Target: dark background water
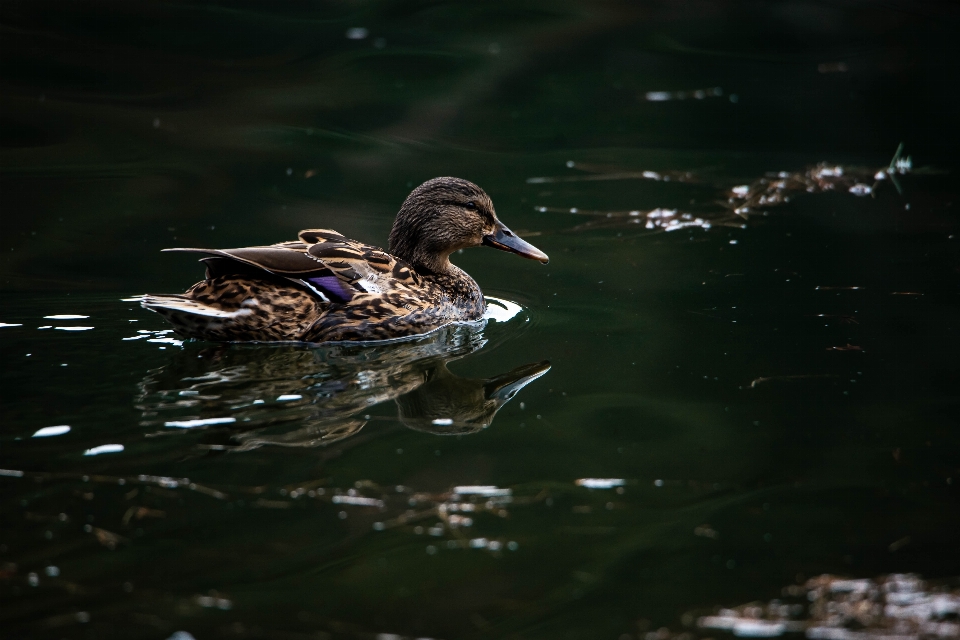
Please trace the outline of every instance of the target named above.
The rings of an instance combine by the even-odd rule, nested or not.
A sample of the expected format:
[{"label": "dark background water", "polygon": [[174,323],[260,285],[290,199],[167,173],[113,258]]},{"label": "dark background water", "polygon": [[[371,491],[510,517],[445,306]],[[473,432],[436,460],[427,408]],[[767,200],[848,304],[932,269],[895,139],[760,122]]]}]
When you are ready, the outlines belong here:
[{"label": "dark background water", "polygon": [[[781,587],[823,571],[861,577],[906,570],[937,578],[960,575],[958,344],[960,261],[956,169],[960,12],[950,3],[866,2],[371,2],[1,2],[1,323],[2,363],[0,619],[6,638],[165,638],[182,629],[198,638],[413,637],[619,638],[663,626],[682,629],[682,613],[777,596]],[[158,253],[166,246],[242,246],[290,239],[300,228],[325,227],[383,245],[395,212],[410,188],[437,174],[469,178],[488,190],[503,221],[552,256],[548,267],[479,248],[456,258],[488,293],[523,305],[516,319],[417,346],[377,351],[160,343],[163,320],[122,299],[145,292],[182,291],[202,275],[192,258]],[[777,171],[798,172],[819,162],[885,168],[900,142],[920,170],[880,184],[872,198],[835,191],[803,194],[732,225],[654,233],[624,219],[561,212],[675,209],[720,221],[727,189]],[[438,394],[470,403],[487,378],[542,360],[552,368],[501,409],[490,426],[444,435],[421,420]],[[511,488],[513,503],[479,501],[472,526],[429,534],[438,518],[396,524],[403,512],[434,505],[457,484]],[[166,428],[164,422],[227,416],[238,422],[190,429]],[[576,486],[585,477],[625,479],[622,492]],[[334,503],[332,496],[351,489],[384,507]],[[633,179],[644,171],[691,173],[686,182]],[[635,177],[583,181],[591,164]],[[65,435],[33,439],[38,428],[69,424]],[[686,99],[648,101],[648,92],[688,92]],[[103,444],[123,444],[123,452],[83,455]],[[44,320],[55,313],[91,316],[81,320]],[[75,333],[39,326],[94,326]],[[471,547],[478,537],[503,545]]]}]

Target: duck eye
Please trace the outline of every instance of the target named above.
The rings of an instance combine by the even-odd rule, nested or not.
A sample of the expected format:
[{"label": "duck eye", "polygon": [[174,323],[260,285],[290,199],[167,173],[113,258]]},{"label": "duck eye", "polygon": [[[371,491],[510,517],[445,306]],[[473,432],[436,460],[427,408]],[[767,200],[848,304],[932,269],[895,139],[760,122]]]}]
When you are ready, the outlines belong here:
[{"label": "duck eye", "polygon": [[477,208],[476,204],[472,201],[470,201],[466,203],[465,207],[469,210],[476,210]]}]

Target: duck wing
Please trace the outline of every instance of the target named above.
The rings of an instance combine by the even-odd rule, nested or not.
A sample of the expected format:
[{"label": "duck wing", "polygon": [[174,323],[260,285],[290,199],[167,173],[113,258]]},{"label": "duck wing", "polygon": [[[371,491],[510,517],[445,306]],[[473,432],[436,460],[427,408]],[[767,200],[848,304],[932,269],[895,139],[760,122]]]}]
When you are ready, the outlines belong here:
[{"label": "duck wing", "polygon": [[208,278],[231,273],[255,274],[265,272],[288,279],[303,286],[326,302],[346,303],[363,293],[382,293],[404,285],[413,286],[419,283],[419,277],[409,265],[395,258],[381,249],[348,239],[335,231],[323,229],[301,231],[299,240],[263,246],[228,249],[174,248],[165,251],[182,251],[208,254],[202,260],[208,267]]}]

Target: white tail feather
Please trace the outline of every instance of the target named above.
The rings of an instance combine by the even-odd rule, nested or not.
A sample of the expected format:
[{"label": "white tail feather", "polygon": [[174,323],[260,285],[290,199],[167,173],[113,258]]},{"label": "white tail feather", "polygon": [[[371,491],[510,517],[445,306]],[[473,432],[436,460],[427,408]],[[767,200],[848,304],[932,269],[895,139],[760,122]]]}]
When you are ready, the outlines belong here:
[{"label": "white tail feather", "polygon": [[[140,301],[143,308],[166,315],[173,313],[182,313],[197,316],[226,319],[242,317],[252,313],[251,308],[243,308],[232,311],[228,311],[203,304],[191,299],[178,296],[146,295]],[[247,303],[252,301],[248,300],[244,302],[244,307],[254,306]]]}]

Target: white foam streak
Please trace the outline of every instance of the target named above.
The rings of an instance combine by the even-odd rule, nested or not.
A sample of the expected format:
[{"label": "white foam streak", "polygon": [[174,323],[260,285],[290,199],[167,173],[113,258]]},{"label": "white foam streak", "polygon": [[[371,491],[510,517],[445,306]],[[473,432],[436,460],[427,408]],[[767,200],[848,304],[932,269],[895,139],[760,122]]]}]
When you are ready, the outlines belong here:
[{"label": "white foam streak", "polygon": [[58,436],[67,433],[71,430],[71,427],[67,425],[59,425],[55,426],[45,427],[36,431],[31,437],[36,438]]},{"label": "white foam streak", "polygon": [[164,427],[185,428],[192,428],[202,426],[221,424],[227,424],[236,422],[236,419],[232,417],[223,417],[221,418],[195,419],[191,420],[173,421],[168,421],[164,423]]},{"label": "white foam streak", "polygon": [[125,447],[121,444],[105,444],[86,450],[83,455],[86,456],[92,456],[107,453],[113,453],[122,452]]}]

